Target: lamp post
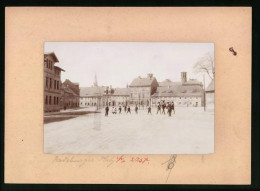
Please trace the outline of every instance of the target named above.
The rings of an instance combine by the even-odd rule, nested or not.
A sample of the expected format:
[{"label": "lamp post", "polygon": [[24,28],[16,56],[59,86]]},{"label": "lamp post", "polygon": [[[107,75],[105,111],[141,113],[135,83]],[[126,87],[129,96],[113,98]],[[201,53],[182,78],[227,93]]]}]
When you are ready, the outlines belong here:
[{"label": "lamp post", "polygon": [[110,88],[108,87],[107,87],[104,92],[106,96],[107,100],[107,103],[106,103],[108,106],[108,95],[110,95],[114,94],[114,90],[111,86]]}]

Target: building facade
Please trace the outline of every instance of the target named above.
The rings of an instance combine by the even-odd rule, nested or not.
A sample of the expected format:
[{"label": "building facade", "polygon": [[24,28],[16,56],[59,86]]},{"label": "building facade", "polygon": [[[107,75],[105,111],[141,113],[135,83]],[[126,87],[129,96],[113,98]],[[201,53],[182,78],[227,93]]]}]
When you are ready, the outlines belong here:
[{"label": "building facade", "polygon": [[203,106],[204,100],[204,92],[202,83],[194,79],[189,79],[191,80],[187,81],[187,73],[182,71],[181,76],[181,81],[177,82],[172,82],[171,80],[167,79],[163,82],[159,82],[159,86],[156,91],[152,96],[152,105],[156,105],[163,102],[167,103],[174,102],[175,106],[194,107],[199,107]]},{"label": "building facade", "polygon": [[129,97],[130,104],[147,106],[151,104],[151,99],[153,94],[156,92],[157,88],[159,85],[155,77],[153,77],[153,74],[148,74],[146,78],[143,78],[139,76],[138,78],[135,78],[129,86],[130,90],[130,99]]},{"label": "building facade", "polygon": [[78,83],[74,83],[67,79],[62,83],[62,88],[61,105],[63,109],[74,108],[78,108],[80,105],[80,92],[79,85]]},{"label": "building facade", "polygon": [[107,98],[105,94],[104,96],[103,103],[103,105],[107,105],[108,104],[110,106],[118,106],[122,105],[120,106],[128,105],[130,100],[130,88],[115,88],[113,94],[108,95],[108,97]]},{"label": "building facade", "polygon": [[48,112],[59,111],[61,107],[60,101],[61,97],[61,71],[65,71],[63,69],[57,66],[54,65],[59,62],[59,61],[54,52],[50,53],[45,53],[44,56],[44,112]]},{"label": "building facade", "polygon": [[103,94],[104,94],[105,87],[102,87],[95,86],[91,87],[81,87],[80,90],[80,107],[85,107],[100,106],[102,102],[103,98]]}]

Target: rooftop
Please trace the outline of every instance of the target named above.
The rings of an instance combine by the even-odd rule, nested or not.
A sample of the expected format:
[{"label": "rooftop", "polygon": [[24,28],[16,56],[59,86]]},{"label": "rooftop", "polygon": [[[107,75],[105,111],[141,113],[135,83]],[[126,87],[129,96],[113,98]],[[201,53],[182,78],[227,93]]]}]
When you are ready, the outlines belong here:
[{"label": "rooftop", "polygon": [[54,61],[55,62],[59,62],[59,61],[55,53],[53,52],[47,52],[43,54],[45,55],[49,55],[53,57]]},{"label": "rooftop", "polygon": [[135,78],[129,86],[130,87],[140,87],[147,86],[151,86],[154,81],[156,81],[157,84],[157,81],[155,77],[149,77],[143,78],[139,76],[140,77]]},{"label": "rooftop", "polygon": [[158,87],[156,91],[152,96],[153,97],[191,97],[198,96],[198,97],[203,95],[203,90],[202,86],[198,85],[174,85],[170,87]]}]

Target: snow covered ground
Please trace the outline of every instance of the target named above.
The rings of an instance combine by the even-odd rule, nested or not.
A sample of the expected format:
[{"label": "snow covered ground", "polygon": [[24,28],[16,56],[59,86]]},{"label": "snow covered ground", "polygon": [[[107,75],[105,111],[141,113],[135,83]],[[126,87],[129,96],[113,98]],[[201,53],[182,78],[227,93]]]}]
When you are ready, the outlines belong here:
[{"label": "snow covered ground", "polygon": [[156,115],[156,108],[152,108],[152,115],[148,115],[146,110],[139,110],[138,114],[135,114],[132,108],[132,114],[125,114],[124,110],[121,114],[117,114],[113,115],[110,111],[108,118],[104,114],[104,108],[100,113],[83,115],[76,118],[58,122],[49,123],[44,125],[44,152],[55,154],[205,154],[214,152],[214,112],[204,112],[203,108],[185,107],[176,107],[176,113],[171,116],[160,114]]}]

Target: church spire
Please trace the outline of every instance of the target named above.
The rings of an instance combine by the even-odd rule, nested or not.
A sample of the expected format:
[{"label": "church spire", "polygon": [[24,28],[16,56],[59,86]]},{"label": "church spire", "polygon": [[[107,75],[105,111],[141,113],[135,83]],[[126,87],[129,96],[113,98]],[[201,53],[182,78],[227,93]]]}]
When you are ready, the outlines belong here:
[{"label": "church spire", "polygon": [[94,86],[95,87],[99,86],[98,85],[96,73],[95,73]]}]

